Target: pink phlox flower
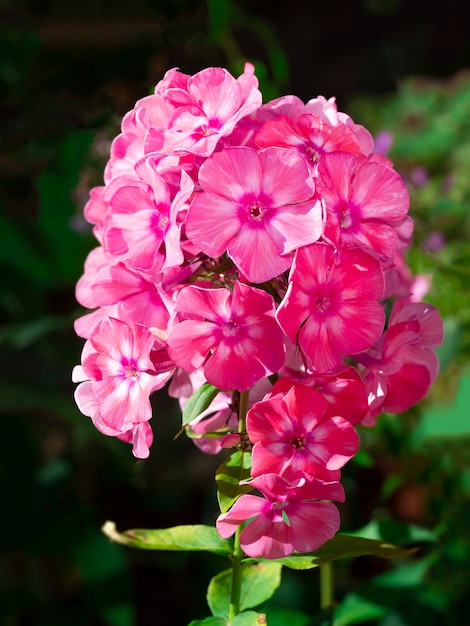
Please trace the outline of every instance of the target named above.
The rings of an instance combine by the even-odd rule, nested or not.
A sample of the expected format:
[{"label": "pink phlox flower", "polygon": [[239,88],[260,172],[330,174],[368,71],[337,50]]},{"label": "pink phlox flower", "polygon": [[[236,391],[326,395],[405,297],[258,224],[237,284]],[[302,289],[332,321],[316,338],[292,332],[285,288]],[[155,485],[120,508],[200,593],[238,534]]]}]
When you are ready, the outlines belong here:
[{"label": "pink phlox flower", "polygon": [[[120,436],[134,429],[135,425],[150,420],[152,413],[149,398],[152,392],[164,386],[173,373],[174,365],[168,358],[162,358],[161,349],[155,350],[156,339],[145,327],[135,324],[127,324],[114,318],[106,318],[101,321],[84,347],[81,367],[74,370],[74,381],[81,381],[75,392],[75,399],[80,410],[92,419],[96,427],[104,433],[113,436]],[[142,453],[142,441],[140,437],[138,450]],[[152,356],[156,357],[154,363]]]},{"label": "pink phlox flower", "polygon": [[277,380],[273,387],[272,394],[283,392],[285,393],[296,384],[306,385],[319,391],[328,401],[328,408],[325,414],[330,417],[340,416],[353,425],[360,423],[368,411],[368,400],[367,393],[363,379],[355,367],[349,366],[333,372],[324,374],[317,374],[309,372],[292,370],[287,367],[283,369],[283,376]]},{"label": "pink phlox flower", "polygon": [[117,438],[132,445],[133,447],[132,451],[134,456],[139,459],[147,459],[150,453],[150,448],[153,442],[153,434],[151,426],[148,422],[141,422],[134,424],[133,428],[121,434],[117,435]]},{"label": "pink phlox flower", "polygon": [[287,95],[273,100],[263,105],[255,114],[256,119],[260,121],[266,121],[283,115],[296,120],[300,115],[311,114],[320,119],[323,123],[333,127],[340,126],[347,127],[356,136],[360,151],[363,155],[369,155],[372,151],[374,147],[373,137],[367,129],[361,125],[355,123],[350,116],[345,113],[338,111],[335,97],[327,99],[323,96],[319,96],[310,100],[305,104],[298,97],[291,95]]},{"label": "pink phlox flower", "polygon": [[307,369],[313,372],[326,373],[341,367],[343,357],[367,350],[378,340],[382,333],[385,319],[383,308],[379,301],[383,292],[383,278],[378,261],[362,249],[345,249],[338,255],[332,246],[322,243],[316,243],[299,249],[296,253],[290,275],[288,290],[277,311],[277,319],[281,327],[292,342],[298,345],[305,359]]},{"label": "pink phlox flower", "polygon": [[146,169],[141,170],[146,176],[146,180],[128,177],[117,178],[109,185],[108,194],[111,211],[106,222],[106,245],[111,254],[121,258],[129,265],[135,268],[155,272],[163,270],[169,267],[182,264],[184,257],[180,244],[181,224],[178,220],[178,213],[185,205],[193,190],[193,182],[185,172],[181,171],[180,191],[172,199],[169,188],[162,177],[156,173],[150,160]]},{"label": "pink phlox flower", "polygon": [[344,501],[344,491],[339,482],[324,482],[314,478],[301,477],[298,481],[292,483],[273,473],[267,473],[252,479],[249,484],[261,492],[262,496],[247,494],[241,496],[228,512],[220,514],[215,526],[222,537],[227,538],[234,534],[240,524],[248,522],[240,534],[240,543],[243,550],[249,557],[274,559],[288,556],[295,552],[303,553],[315,551],[336,534],[340,526],[340,519],[338,509],[330,500]]},{"label": "pink phlox flower", "polygon": [[361,152],[366,155],[370,154],[373,150],[374,146],[374,141],[372,136],[368,130],[363,126],[354,122],[350,116],[344,112],[338,111],[336,103],[336,98],[332,97],[327,100],[322,95],[308,101],[305,106],[306,112],[314,114],[333,125],[345,125],[353,131],[359,142]]},{"label": "pink phlox flower", "polygon": [[190,285],[183,288],[176,297],[175,310],[182,320],[175,324],[169,332],[168,349],[171,357],[179,367],[189,372],[203,366],[206,379],[215,386],[222,389],[245,391],[252,387],[260,379],[277,371],[283,363],[285,351],[282,333],[277,324],[274,316],[275,310],[273,297],[261,290],[236,282],[232,292],[226,288],[214,289],[205,289]]},{"label": "pink phlox flower", "polygon": [[258,88],[258,81],[251,71],[246,72],[236,79],[225,68],[207,68],[188,78],[186,85],[187,99],[183,89],[171,89],[173,97],[177,94],[182,104],[176,108],[168,127],[162,134],[164,143],[162,150],[168,154],[183,151],[189,152],[202,156],[207,156],[213,153],[220,139],[229,135],[239,120],[258,109],[262,101],[262,95]]},{"label": "pink phlox flower", "polygon": [[311,114],[304,114],[295,119],[284,116],[265,122],[257,132],[254,138],[255,143],[261,147],[277,146],[297,149],[307,160],[316,173],[318,161],[325,152],[340,151],[355,153],[360,153],[359,143],[355,134],[345,125],[332,126]]},{"label": "pink phlox flower", "polygon": [[327,216],[325,231],[325,237],[337,246],[368,248],[381,258],[393,259],[399,243],[397,228],[401,228],[404,222],[408,226],[411,220],[407,216],[409,205],[409,196],[405,185],[396,171],[366,157],[343,152],[325,153],[319,164],[317,183],[317,192],[325,201]]},{"label": "pink phlox flower", "polygon": [[96,273],[86,272],[79,281],[77,287],[77,298],[80,303],[89,308],[104,307],[113,307],[117,317],[123,321],[142,324],[147,327],[155,327],[166,329],[173,307],[172,297],[166,293],[158,282],[153,281],[150,277],[129,268],[121,262],[112,265],[106,264],[97,268]]},{"label": "pink phlox flower", "polygon": [[408,298],[404,298],[394,303],[389,320],[389,328],[400,323],[406,323],[415,328],[415,323],[418,322],[418,332],[420,336],[420,346],[433,349],[438,347],[442,344],[444,337],[444,332],[443,321],[436,307],[427,303],[414,301],[412,297]]},{"label": "pink phlox flower", "polygon": [[390,318],[389,325],[382,338],[368,353],[358,356],[358,361],[366,368],[363,374],[369,397],[369,413],[364,422],[365,425],[373,425],[376,416],[381,412],[400,413],[406,411],[413,405],[424,398],[438,374],[439,364],[438,358],[433,349],[439,346],[443,338],[443,323],[435,307],[422,303],[415,303],[404,300],[398,303]]},{"label": "pink phlox flower", "polygon": [[254,405],[247,413],[247,431],[250,441],[254,444],[252,460],[252,476],[273,472],[293,482],[303,473],[328,481],[339,480],[339,470],[358,452],[358,437],[352,425],[340,416],[329,414],[330,404],[322,393],[311,387],[296,384],[285,393],[279,393]]},{"label": "pink phlox flower", "polygon": [[323,221],[321,202],[312,198],[314,187],[306,161],[297,151],[279,147],[267,148],[259,152],[247,147],[230,147],[213,155],[201,166],[199,180],[204,192],[195,197],[188,213],[186,224],[187,237],[203,252],[211,257],[220,257],[225,251],[250,282],[259,283],[269,280],[287,270],[291,264],[290,252],[299,247],[317,240],[322,235]]},{"label": "pink phlox flower", "polygon": [[264,122],[271,119],[274,119],[282,115],[292,118],[296,118],[305,113],[306,113],[304,102],[296,96],[292,95],[285,95],[263,104],[252,116],[259,122]]},{"label": "pink phlox flower", "polygon": [[[106,183],[110,182],[115,177],[134,173],[134,165],[145,156],[145,144],[147,133],[152,129],[166,129],[176,107],[158,94],[152,94],[141,99],[135,104],[134,108],[125,115],[121,124],[121,133],[112,141],[110,158],[106,166],[104,178]],[[163,140],[158,147],[153,142],[153,150],[162,152]]]},{"label": "pink phlox flower", "polygon": [[89,223],[94,225],[93,233],[97,240],[102,244],[102,239],[103,225],[105,217],[109,208],[107,202],[103,200],[103,194],[105,190],[105,186],[98,186],[90,189],[90,196],[84,208],[84,217]]}]

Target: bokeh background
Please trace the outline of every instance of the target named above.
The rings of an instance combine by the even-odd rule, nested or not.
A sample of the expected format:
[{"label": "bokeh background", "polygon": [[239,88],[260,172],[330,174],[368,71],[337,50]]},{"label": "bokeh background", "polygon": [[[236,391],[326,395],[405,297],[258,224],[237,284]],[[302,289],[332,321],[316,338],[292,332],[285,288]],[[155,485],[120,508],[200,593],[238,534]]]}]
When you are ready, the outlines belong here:
[{"label": "bokeh background", "polygon": [[[100,435],[74,405],[70,370],[79,361],[82,342],[73,332],[72,321],[82,313],[73,295],[86,255],[95,243],[81,213],[91,186],[100,185],[111,139],[119,132],[120,118],[173,66],[190,75],[209,65],[221,65],[238,74],[246,58],[255,63],[265,100],[291,92],[305,100],[320,95],[337,97],[338,107],[376,134],[409,186],[417,232],[408,259],[414,272],[432,278],[426,299],[439,307],[446,323],[446,341],[440,350],[441,374],[427,399],[404,416],[383,416],[375,429],[361,430],[362,451],[343,471],[348,500],[341,508],[344,532],[364,527],[398,544],[420,548],[413,557],[397,564],[363,556],[336,564],[337,626],[376,624],[382,626],[470,626],[470,371],[468,367],[470,346],[470,43],[466,0],[431,3],[420,0],[337,0],[333,2],[258,0],[85,0],[1,0],[0,5],[0,372],[0,477],[0,624],[15,626],[180,626],[207,615],[205,593],[210,577],[227,566],[215,555],[133,551],[109,542],[99,529],[106,520],[114,520],[120,529],[213,522],[217,513],[213,475],[221,459],[202,455],[187,439],[172,440],[179,427],[179,412],[162,391],[153,396],[155,441],[149,461],[136,462],[126,444]],[[286,573],[271,605],[285,609],[287,626],[308,626],[318,609],[318,571]]]}]

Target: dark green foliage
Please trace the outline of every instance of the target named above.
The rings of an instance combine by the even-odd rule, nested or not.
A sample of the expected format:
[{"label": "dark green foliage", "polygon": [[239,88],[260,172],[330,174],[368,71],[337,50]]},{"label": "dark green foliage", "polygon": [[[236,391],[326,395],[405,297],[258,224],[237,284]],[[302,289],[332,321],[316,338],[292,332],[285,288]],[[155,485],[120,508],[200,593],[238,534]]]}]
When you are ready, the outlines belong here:
[{"label": "dark green foliage", "polygon": [[[409,183],[416,242],[407,255],[414,272],[433,275],[427,300],[439,307],[445,319],[446,339],[440,350],[441,374],[427,400],[404,416],[383,416],[375,429],[361,429],[362,452],[343,471],[347,500],[341,509],[342,530],[414,550],[412,555],[394,562],[367,555],[335,561],[337,611],[319,612],[318,567],[306,572],[283,567],[282,583],[265,607],[250,601],[237,624],[255,624],[265,612],[269,626],[294,626],[368,624],[380,626],[460,626],[470,623],[469,579],[470,469],[468,408],[470,404],[470,82],[465,72],[452,81],[398,80],[419,72],[445,79],[470,62],[464,1],[435,8],[407,1],[373,0],[356,3],[269,2],[265,0],[153,0],[67,3],[53,0],[0,3],[0,310],[0,472],[2,491],[0,526],[0,623],[10,626],[177,626],[191,622],[210,624],[206,599],[207,584],[221,571],[219,554],[130,550],[109,540],[99,529],[108,518],[121,528],[166,528],[181,525],[212,525],[219,510],[214,479],[217,469],[225,490],[223,506],[238,494],[231,491],[232,469],[243,468],[243,460],[206,457],[185,437],[174,438],[181,427],[181,416],[164,390],[155,394],[155,444],[148,462],[135,462],[127,445],[99,434],[75,407],[70,372],[79,359],[82,342],[73,332],[72,321],[82,313],[73,295],[87,252],[96,244],[82,214],[89,187],[101,184],[110,141],[119,131],[120,117],[174,65],[191,74],[209,65],[224,65],[237,74],[247,59],[255,63],[265,100],[290,92],[305,98],[337,95],[339,107],[375,133],[386,129],[394,135],[390,157]],[[445,245],[433,249],[429,235],[439,232]]]}]

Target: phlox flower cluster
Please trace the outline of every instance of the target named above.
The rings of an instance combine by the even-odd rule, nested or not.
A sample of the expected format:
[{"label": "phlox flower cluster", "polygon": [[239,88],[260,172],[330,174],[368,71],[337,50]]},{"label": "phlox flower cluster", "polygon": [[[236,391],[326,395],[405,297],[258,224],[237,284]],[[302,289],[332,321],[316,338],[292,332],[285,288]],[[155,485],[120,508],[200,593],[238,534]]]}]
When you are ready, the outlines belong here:
[{"label": "phlox flower cluster", "polygon": [[[240,542],[247,556],[274,558],[315,550],[338,531],[340,522],[336,503],[344,500],[340,469],[358,452],[357,424],[372,426],[381,412],[401,413],[423,398],[438,374],[438,362],[434,350],[442,342],[443,330],[438,310],[422,302],[404,258],[413,231],[407,188],[389,160],[375,151],[371,133],[337,108],[334,98],[317,97],[306,103],[291,95],[263,104],[253,66],[247,64],[238,79],[222,68],[207,68],[190,77],[174,68],[123,118],[121,132],[113,142],[102,186],[92,189],[84,212],[98,243],[87,259],[75,293],[80,304],[91,310],[75,321],[75,331],[85,341],[81,362],[73,371],[78,407],[102,433],[129,442],[136,458],[147,458],[153,440],[151,394],[168,384],[168,393],[182,405],[206,382],[221,390],[207,409],[186,426],[198,447],[210,454],[235,445],[252,454],[251,475],[240,496],[217,520],[218,533],[227,538],[243,523]],[[249,400],[246,418],[238,413],[241,395]]]}]

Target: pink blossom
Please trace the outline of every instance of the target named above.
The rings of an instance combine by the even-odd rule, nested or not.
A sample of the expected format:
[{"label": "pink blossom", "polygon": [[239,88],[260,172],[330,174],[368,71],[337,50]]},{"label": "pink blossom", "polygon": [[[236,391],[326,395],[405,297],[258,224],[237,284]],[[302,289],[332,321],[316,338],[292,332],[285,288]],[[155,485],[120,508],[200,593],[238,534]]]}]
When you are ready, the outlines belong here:
[{"label": "pink blossom", "polygon": [[388,328],[379,342],[369,352],[358,357],[359,362],[365,366],[364,379],[369,395],[369,413],[364,422],[367,425],[373,425],[375,417],[381,412],[399,413],[407,410],[413,405],[424,398],[438,374],[439,361],[432,349],[439,346],[443,338],[443,328],[442,321],[435,307],[422,303],[416,303],[406,300],[398,303],[392,311]]},{"label": "pink blossom", "polygon": [[316,243],[297,250],[289,279],[289,288],[277,311],[278,322],[289,338],[299,345],[309,370],[317,372],[328,372],[341,366],[343,357],[364,351],[371,347],[382,334],[385,318],[383,308],[379,301],[383,292],[383,278],[378,262],[363,250],[357,249],[344,250],[338,256],[330,245]]},{"label": "pink blossom", "polygon": [[167,127],[171,117],[175,110],[175,106],[158,94],[152,94],[137,101],[133,109],[126,114],[121,123],[121,133],[112,141],[110,158],[105,169],[105,180],[108,184],[114,177],[134,173],[135,164],[146,155],[145,146],[145,140],[149,130],[156,128],[161,129]]},{"label": "pink blossom", "polygon": [[252,70],[252,66],[247,65],[243,74],[236,79],[223,68],[207,68],[188,78],[184,86],[184,80],[176,87],[171,87],[164,91],[166,97],[177,98],[180,105],[176,110],[166,130],[162,131],[163,151],[168,154],[185,151],[201,156],[207,156],[213,153],[220,139],[230,134],[239,120],[253,112],[261,105],[262,95],[258,88],[258,82]]},{"label": "pink blossom", "polygon": [[367,155],[371,153],[374,147],[374,141],[369,131],[361,125],[354,122],[350,116],[343,112],[338,111],[335,98],[333,97],[327,99],[322,96],[319,96],[310,100],[305,104],[298,97],[291,95],[287,95],[273,100],[263,105],[255,115],[256,119],[260,121],[264,121],[275,118],[282,115],[295,119],[305,114],[311,114],[315,116],[328,126],[345,126],[354,133],[357,139],[361,153]]},{"label": "pink blossom", "polygon": [[334,504],[325,500],[344,501],[344,491],[340,483],[334,482],[327,483],[313,478],[307,480],[304,476],[293,484],[273,473],[267,473],[252,479],[249,484],[260,491],[264,497],[248,494],[242,495],[235,503],[229,511],[220,515],[216,523],[217,530],[222,537],[227,538],[234,534],[239,524],[249,521],[240,533],[240,543],[243,550],[249,557],[274,559],[289,556],[295,551],[302,553],[315,551],[327,541],[333,537],[339,529],[340,521],[338,510]]},{"label": "pink blossom", "polygon": [[294,385],[286,394],[279,393],[254,405],[247,413],[247,431],[249,438],[254,445],[252,460],[252,477],[265,473],[275,473],[291,481],[295,480],[303,473],[328,481],[339,480],[339,470],[358,450],[358,437],[352,425],[341,417],[328,415],[329,403],[320,392],[308,386]]},{"label": "pink blossom", "polygon": [[322,211],[320,203],[312,198],[314,187],[306,161],[295,151],[284,148],[268,148],[259,152],[247,147],[235,148],[229,147],[208,159],[200,168],[199,181],[204,192],[196,196],[189,210],[186,225],[187,236],[206,254],[213,257],[219,257],[226,251],[249,282],[260,283],[280,274],[290,267],[291,259],[288,254],[298,247],[317,240],[322,232]]},{"label": "pink blossom", "polygon": [[101,307],[104,311],[104,315],[92,314],[78,319],[75,323],[75,330],[81,337],[88,338],[96,323],[103,316],[116,317],[124,321],[137,323],[150,327],[166,329],[173,305],[171,299],[165,292],[161,286],[143,274],[129,268],[120,262],[111,265],[99,247],[90,253],[86,266],[85,273],[78,282],[76,292],[77,301],[89,308]]},{"label": "pink blossom", "polygon": [[399,243],[399,234],[396,229],[403,229],[402,223],[411,220],[407,216],[409,205],[409,196],[405,185],[397,172],[374,159],[342,152],[335,152],[324,155],[319,165],[317,184],[317,192],[324,199],[327,212],[325,237],[337,246],[360,247],[369,249],[382,258],[393,259]]},{"label": "pink blossom", "polygon": [[180,243],[181,222],[178,222],[178,214],[192,193],[194,185],[190,178],[185,172],[181,170],[179,190],[175,197],[171,197],[170,190],[163,178],[155,171],[152,160],[148,158],[140,171],[145,177],[144,181],[136,177],[119,177],[110,184],[107,192],[108,202],[112,212],[106,223],[106,245],[111,254],[120,257],[133,267],[137,269],[160,271],[172,266],[179,265],[183,262],[184,258]]},{"label": "pink blossom", "polygon": [[320,392],[328,401],[327,416],[340,416],[353,425],[360,423],[368,411],[368,402],[366,389],[361,376],[355,367],[349,366],[336,371],[322,374],[305,371],[300,354],[295,356],[295,361],[291,358],[290,363],[286,358],[286,365],[281,371],[283,375],[275,383],[272,390],[272,394],[289,391],[296,383],[312,387]]},{"label": "pink blossom", "polygon": [[[138,424],[149,421],[152,415],[149,397],[152,392],[164,386],[172,374],[175,365],[160,351],[155,351],[156,338],[145,328],[136,324],[128,324],[112,318],[105,318],[98,325],[84,347],[82,357],[82,365],[74,369],[74,380],[80,383],[75,392],[75,398],[80,411],[91,418],[97,428],[105,434],[113,436],[125,436],[127,440],[136,438],[134,453],[148,457],[148,450],[143,443],[148,437],[148,429],[137,428]],[[125,435],[132,430],[133,436]]]},{"label": "pink blossom", "polygon": [[359,143],[356,136],[350,128],[345,125],[331,126],[312,114],[305,114],[295,119],[283,116],[265,122],[257,132],[254,139],[257,145],[262,147],[277,146],[296,148],[310,163],[315,165],[324,153],[341,150],[347,152],[360,153]]},{"label": "pink blossom", "polygon": [[258,380],[277,371],[283,363],[285,351],[282,334],[275,320],[275,308],[272,296],[263,291],[236,281],[232,292],[226,288],[216,289],[208,289],[190,285],[183,288],[179,293],[175,302],[175,310],[183,319],[174,325],[170,331],[167,344],[170,356],[178,366],[189,372],[203,366],[206,379],[213,385],[222,389],[245,391],[253,386]]}]

